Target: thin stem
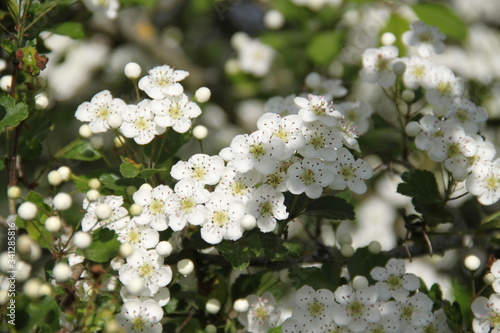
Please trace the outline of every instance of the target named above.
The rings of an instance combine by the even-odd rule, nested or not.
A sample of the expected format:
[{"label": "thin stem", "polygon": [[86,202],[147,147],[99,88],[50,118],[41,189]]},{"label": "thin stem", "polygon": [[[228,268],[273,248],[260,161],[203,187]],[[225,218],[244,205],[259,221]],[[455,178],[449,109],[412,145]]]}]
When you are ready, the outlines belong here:
[{"label": "thin stem", "polygon": [[26,25],[25,31],[27,31],[42,18],[49,12],[57,6],[57,3],[55,2],[43,12],[36,18],[27,26]]}]

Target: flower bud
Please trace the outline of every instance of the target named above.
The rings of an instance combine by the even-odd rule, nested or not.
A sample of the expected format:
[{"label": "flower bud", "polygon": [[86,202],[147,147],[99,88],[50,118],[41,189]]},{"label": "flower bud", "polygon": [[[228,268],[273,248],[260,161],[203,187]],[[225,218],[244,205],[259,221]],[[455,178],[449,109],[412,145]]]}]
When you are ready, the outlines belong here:
[{"label": "flower bud", "polygon": [[30,220],[34,219],[37,213],[37,207],[34,203],[27,201],[22,203],[19,207],[17,212],[19,217],[24,220]]},{"label": "flower bud", "polygon": [[205,307],[208,313],[213,314],[219,313],[221,305],[219,300],[215,299],[209,299],[207,302]]},{"label": "flower bud", "polygon": [[406,64],[402,61],[395,61],[393,64],[392,69],[395,74],[399,76],[400,75],[404,74],[404,73],[406,70]]},{"label": "flower bud", "polygon": [[372,241],[368,246],[368,248],[369,252],[373,254],[377,254],[381,252],[382,248],[380,243],[377,241]]},{"label": "flower bud", "polygon": [[63,180],[63,181],[67,181],[70,180],[71,174],[71,170],[70,168],[66,166],[59,167],[57,171],[60,173]]},{"label": "flower bud", "polygon": [[264,24],[268,29],[273,30],[277,30],[283,27],[285,20],[285,19],[283,15],[280,11],[276,10],[270,10],[268,11],[267,11],[264,17]]},{"label": "flower bud", "polygon": [[53,199],[53,205],[56,210],[60,211],[64,211],[70,208],[72,204],[72,199],[70,195],[66,193],[63,192],[57,193]]},{"label": "flower bud", "polygon": [[100,192],[94,189],[90,189],[86,194],[87,200],[91,201],[89,202],[95,201],[99,198],[100,194]]},{"label": "flower bud", "polygon": [[170,242],[166,241],[160,241],[155,248],[158,254],[165,257],[170,255],[172,251],[172,246]]},{"label": "flower bud", "polygon": [[125,258],[132,254],[134,250],[133,246],[130,244],[126,244],[128,243],[120,245],[119,251],[119,255],[124,258]]},{"label": "flower bud", "polygon": [[200,87],[202,88],[197,89],[195,93],[195,98],[198,102],[203,103],[207,102],[210,98],[211,96],[211,92],[209,88],[205,87]]},{"label": "flower bud", "polygon": [[21,188],[15,185],[8,188],[7,194],[10,199],[16,199],[20,197],[21,197],[22,193]]},{"label": "flower bud", "polygon": [[247,214],[243,216],[240,222],[241,227],[246,230],[250,230],[256,227],[256,219],[253,215]]},{"label": "flower bud", "polygon": [[199,126],[194,127],[192,132],[194,137],[198,140],[202,140],[206,138],[208,134],[208,130],[205,126],[201,125],[197,125]]},{"label": "flower bud", "polygon": [[133,80],[138,78],[141,74],[142,69],[141,69],[140,65],[135,62],[130,62],[126,64],[124,68],[124,73],[129,79]]},{"label": "flower bud", "polygon": [[96,206],[95,210],[95,214],[97,218],[101,220],[105,220],[111,217],[113,212],[111,207],[106,203],[100,203]]},{"label": "flower bud", "polygon": [[60,185],[62,182],[63,181],[62,176],[57,170],[51,170],[47,175],[47,177],[48,181],[51,185],[56,186]]},{"label": "flower bud", "polygon": [[353,256],[355,252],[354,248],[349,244],[343,244],[341,247],[340,251],[342,255],[343,256],[347,258]]},{"label": "flower bud", "polygon": [[61,219],[57,216],[49,216],[45,221],[45,227],[47,231],[54,233],[54,232],[58,232],[61,228],[62,222],[61,224]]},{"label": "flower bud", "polygon": [[120,115],[116,114],[111,114],[106,118],[107,123],[111,129],[117,129],[122,125],[123,121],[122,117]]},{"label": "flower bud", "polygon": [[181,259],[177,264],[177,266],[179,273],[185,276],[186,276],[193,272],[194,268],[194,263],[189,259]]},{"label": "flower bud", "polygon": [[403,89],[402,96],[401,94],[403,100],[407,103],[411,103],[414,99],[415,98],[415,94],[413,90],[409,89],[405,89],[404,91]]},{"label": "flower bud", "polygon": [[129,213],[133,216],[137,216],[141,214],[143,210],[143,207],[140,205],[136,203],[133,203],[129,208]]},{"label": "flower bud", "polygon": [[246,299],[240,298],[242,299],[238,299],[235,301],[233,306],[234,310],[240,313],[247,311],[249,307],[249,303]]},{"label": "flower bud", "polygon": [[337,240],[339,245],[341,245],[348,244],[348,245],[352,244],[352,238],[350,234],[346,233],[342,233],[338,235],[338,239]]},{"label": "flower bud", "polygon": [[468,270],[473,272],[478,270],[479,269],[481,265],[481,261],[480,258],[475,255],[470,255],[466,257],[464,261],[464,265],[466,268]]},{"label": "flower bud", "polygon": [[88,186],[92,189],[99,189],[101,187],[101,183],[98,178],[93,178],[88,181]]},{"label": "flower bud", "polygon": [[66,282],[70,277],[71,273],[71,271],[70,266],[66,263],[62,262],[58,262],[54,267],[53,272],[54,277],[58,283]]},{"label": "flower bud", "polygon": [[369,283],[366,277],[358,275],[359,276],[355,276],[352,281],[352,287],[356,290],[362,289],[363,288],[368,287]]},{"label": "flower bud", "polygon": [[80,126],[79,131],[79,135],[83,138],[90,138],[92,136],[92,132],[88,124],[84,124]]},{"label": "flower bud", "polygon": [[86,232],[80,231],[79,231],[74,234],[74,238],[73,241],[77,249],[85,249],[89,247],[92,243],[92,238],[90,234]]},{"label": "flower bud", "polygon": [[415,137],[420,133],[421,129],[420,125],[418,122],[412,121],[413,122],[409,122],[406,127],[405,130],[408,136]]}]

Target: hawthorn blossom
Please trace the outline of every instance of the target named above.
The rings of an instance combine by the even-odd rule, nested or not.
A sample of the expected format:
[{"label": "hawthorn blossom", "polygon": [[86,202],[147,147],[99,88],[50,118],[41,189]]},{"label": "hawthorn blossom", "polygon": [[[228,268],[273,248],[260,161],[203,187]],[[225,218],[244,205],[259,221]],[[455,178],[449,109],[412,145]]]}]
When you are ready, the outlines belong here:
[{"label": "hawthorn blossom", "polygon": [[132,254],[128,256],[126,264],[120,267],[119,272],[119,280],[125,285],[140,278],[143,282],[143,288],[139,295],[152,297],[154,295],[159,291],[159,288],[164,287],[169,284],[172,278],[172,269],[167,265],[163,265],[163,257],[159,256],[156,250],[148,250],[141,248],[136,248]]},{"label": "hawthorn blossom", "polygon": [[482,107],[478,106],[471,101],[467,99],[463,98],[458,98],[454,100],[448,106],[448,112],[446,116],[447,122],[451,123],[455,123],[463,127],[465,132],[469,135],[476,134],[479,130],[479,124],[485,122],[488,117],[486,110]]},{"label": "hawthorn blossom", "polygon": [[111,94],[107,89],[94,95],[90,102],[84,102],[78,107],[75,113],[75,117],[82,122],[89,122],[89,126],[92,133],[103,133],[110,129],[107,120],[110,115],[120,115],[122,111],[128,107],[123,100],[117,98],[113,98]]},{"label": "hawthorn blossom", "polygon": [[414,274],[406,273],[405,264],[404,260],[391,258],[388,262],[385,267],[376,267],[370,272],[371,276],[374,280],[378,281],[375,286],[377,290],[380,300],[387,300],[392,298],[398,301],[402,301],[409,296],[410,292],[415,290],[420,287],[420,280]]},{"label": "hawthorn blossom", "polygon": [[264,44],[257,39],[252,39],[247,36],[240,45],[236,48],[238,55],[238,63],[242,71],[253,75],[257,77],[263,77],[269,72],[275,53],[273,49],[269,46]]},{"label": "hawthorn blossom", "polygon": [[119,325],[127,332],[156,333],[161,333],[163,329],[160,321],[163,317],[163,311],[160,305],[151,299],[146,300],[142,302],[136,299],[132,299],[124,302],[121,309],[121,313],[116,316],[116,319]]},{"label": "hawthorn blossom", "polygon": [[294,100],[295,104],[300,108],[298,114],[303,121],[307,123],[318,121],[322,122],[327,126],[335,126],[338,120],[341,116],[340,112],[332,107],[332,104],[327,101],[324,96],[320,96],[309,94],[307,97],[307,99],[303,97],[296,97]]},{"label": "hawthorn blossom", "polygon": [[227,196],[240,200],[245,203],[250,199],[252,195],[255,190],[255,186],[261,179],[261,175],[257,171],[253,170],[243,173],[237,171],[231,167],[226,167],[223,172],[220,181],[215,188],[214,192],[220,192]]},{"label": "hawthorn blossom", "polygon": [[84,0],[83,2],[89,11],[96,13],[104,13],[108,19],[116,19],[118,10],[120,7],[120,2],[117,0]]},{"label": "hawthorn blossom", "polygon": [[394,46],[384,46],[377,49],[373,48],[366,49],[363,54],[362,61],[363,67],[360,72],[361,77],[365,82],[372,83],[376,82],[382,87],[386,88],[392,86],[396,80],[396,74],[393,72],[392,67],[393,62],[397,59],[398,53],[398,48]]},{"label": "hawthorn blossom", "polygon": [[136,223],[133,218],[125,227],[116,231],[118,236],[118,240],[123,244],[129,244],[134,247],[138,247],[146,249],[150,249],[155,247],[159,241],[159,233],[149,225],[141,225]]},{"label": "hawthorn blossom", "polygon": [[[123,197],[111,195],[107,196],[101,197],[96,201],[89,202],[86,198],[83,201],[83,207],[86,211],[81,223],[83,232],[91,232],[101,227],[105,227],[109,229],[115,230],[123,228],[130,220],[127,209],[122,206],[124,201]],[[110,218],[102,219],[97,218],[95,210],[101,204],[108,205],[112,213],[109,217]]]},{"label": "hawthorn blossom", "polygon": [[461,97],[465,89],[464,83],[462,79],[458,77],[456,77],[452,70],[444,66],[435,66],[430,74],[427,78],[428,79],[424,84],[424,88],[426,88],[426,92],[425,96],[429,103],[435,105],[442,104],[449,105],[456,97]]},{"label": "hawthorn blossom", "polygon": [[285,97],[277,96],[272,97],[265,103],[264,108],[265,113],[274,113],[282,115],[294,115],[298,113],[298,108],[293,99],[297,96],[294,93]]},{"label": "hawthorn blossom", "polygon": [[219,244],[223,239],[234,240],[241,238],[243,230],[240,224],[241,219],[245,213],[245,208],[243,203],[220,193],[212,192],[209,200],[205,205],[207,212],[206,219],[201,228],[201,236],[208,244]]},{"label": "hawthorn blossom", "polygon": [[479,202],[484,205],[492,205],[500,199],[500,159],[497,159],[492,162],[486,162],[481,165],[476,166],[472,173],[467,177],[466,184],[467,190],[472,194],[478,197]]},{"label": "hawthorn blossom", "polygon": [[334,175],[331,169],[326,166],[324,162],[317,158],[315,159],[305,159],[290,166],[288,170],[288,177],[286,184],[289,191],[293,194],[300,194],[305,192],[308,197],[312,199],[320,198],[324,188],[331,184],[334,179]]},{"label": "hawthorn blossom", "polygon": [[363,102],[357,101],[355,102],[345,102],[336,104],[336,108],[344,115],[343,121],[350,123],[352,128],[358,133],[364,133],[368,130],[369,126],[369,120],[374,111],[372,106],[370,104]]},{"label": "hawthorn blossom", "polygon": [[120,127],[120,131],[126,138],[133,138],[136,143],[140,145],[145,145],[152,141],[156,135],[160,135],[165,132],[165,128],[160,127],[153,121],[154,117],[154,114],[151,108],[150,100],[144,99],[136,105],[129,105],[123,110],[122,114],[123,122]]},{"label": "hawthorn blossom", "polygon": [[496,259],[498,260],[493,261],[495,262],[491,265],[490,270],[490,271],[493,275],[495,279],[493,283],[492,284],[493,289],[496,293],[500,293],[500,260]]},{"label": "hawthorn blossom", "polygon": [[428,57],[432,53],[439,54],[443,52],[445,48],[443,41],[445,39],[445,35],[440,32],[438,27],[434,26],[429,26],[425,23],[421,21],[416,21],[411,24],[411,30],[403,33],[402,39],[405,44],[409,46],[416,46],[418,54],[422,57]]},{"label": "hawthorn blossom", "polygon": [[275,300],[273,296],[270,292],[265,292],[262,296],[250,295],[245,298],[249,304],[249,309],[245,312],[241,313],[238,317],[239,322],[246,327],[247,331],[253,333],[266,333],[271,329],[277,326],[278,321],[280,318],[280,312],[277,308]]},{"label": "hawthorn blossom", "polygon": [[153,99],[161,99],[172,96],[177,96],[183,93],[183,88],[179,81],[181,81],[189,75],[188,71],[176,70],[167,65],[158,66],[148,71],[148,75],[140,79],[138,83],[139,89],[145,91],[147,95]]},{"label": "hawthorn blossom", "polygon": [[155,100],[151,102],[151,108],[154,114],[154,123],[161,127],[166,128],[172,127],[175,132],[182,133],[187,132],[191,126],[191,119],[198,117],[201,113],[201,109],[196,103],[189,101],[187,96],[183,93],[178,96],[167,97],[161,100]]},{"label": "hawthorn blossom", "polygon": [[288,180],[288,175],[287,175],[289,167],[295,163],[301,160],[301,158],[296,156],[292,156],[289,160],[280,161],[277,167],[274,172],[266,176],[262,183],[264,183],[271,186],[277,190],[281,192],[287,192],[286,182],[287,178]]},{"label": "hawthorn blossom", "polygon": [[158,292],[152,297],[146,296],[134,295],[129,292],[124,285],[120,290],[120,295],[123,301],[126,302],[130,300],[138,300],[142,302],[149,300],[154,300],[158,305],[162,307],[166,305],[169,301],[171,297],[169,289],[165,287],[160,288]]},{"label": "hawthorn blossom", "polygon": [[269,232],[274,230],[276,225],[276,220],[285,220],[289,215],[284,204],[284,195],[280,192],[276,190],[270,185],[264,184],[257,188],[250,199],[247,204],[247,212],[256,218],[259,229],[263,232]]},{"label": "hawthorn blossom", "polygon": [[367,189],[367,185],[365,184],[364,180],[371,178],[373,174],[373,171],[370,165],[365,161],[361,159],[355,160],[352,154],[345,148],[340,148],[337,153],[337,158],[331,163],[329,163],[334,171],[335,177],[330,184],[330,187],[337,190],[341,190],[348,188],[355,193],[360,194],[365,193]]},{"label": "hawthorn blossom", "polygon": [[403,81],[406,87],[412,89],[416,89],[423,85],[428,81],[433,70],[435,65],[428,60],[417,56],[410,56],[412,57],[400,59],[406,64],[406,68],[403,74]]},{"label": "hawthorn blossom", "polygon": [[342,135],[338,129],[334,127],[329,127],[318,121],[315,122],[305,123],[302,128],[302,130],[305,140],[305,145],[297,151],[304,157],[307,158],[320,158],[327,161],[332,161],[336,158],[337,152],[336,152],[342,145]]},{"label": "hawthorn blossom", "polygon": [[305,285],[297,291],[295,298],[295,309],[293,310],[292,317],[299,322],[305,324],[310,331],[317,331],[331,322],[331,317],[335,307],[336,306],[334,294],[330,290],[324,289],[315,290],[309,286]]},{"label": "hawthorn blossom", "polygon": [[219,181],[224,168],[224,160],[219,156],[210,156],[206,154],[194,154],[186,161],[178,161],[171,169],[171,176],[177,180],[181,180],[187,178],[191,178],[200,186],[217,184]]},{"label": "hawthorn blossom", "polygon": [[291,115],[283,117],[275,113],[266,113],[261,116],[257,122],[257,126],[259,130],[266,130],[272,132],[274,136],[284,141],[285,145],[285,150],[281,159],[286,159],[292,155],[296,151],[303,147],[305,143],[304,137],[301,130],[303,125],[301,118],[296,115]]},{"label": "hawthorn blossom", "polygon": [[379,309],[376,305],[378,296],[375,287],[366,287],[355,290],[346,285],[338,287],[334,294],[335,300],[339,303],[334,305],[334,308],[332,314],[333,318],[338,325],[346,326],[353,332],[361,332],[366,330],[369,323],[377,322],[382,317]]},{"label": "hawthorn blossom", "polygon": [[399,302],[398,300],[399,306],[395,308],[400,319],[401,331],[406,333],[406,328],[410,326],[421,326],[425,323],[432,318],[433,314],[432,312],[433,302],[426,294],[419,292],[414,295],[403,299]]},{"label": "hawthorn blossom", "polygon": [[166,207],[165,202],[168,196],[173,193],[172,189],[165,185],[160,185],[154,188],[153,188],[148,184],[144,184],[133,195],[133,201],[143,207],[143,209],[140,215],[133,218],[134,222],[140,225],[150,225],[154,230],[161,231],[168,229],[168,218],[166,212]]}]

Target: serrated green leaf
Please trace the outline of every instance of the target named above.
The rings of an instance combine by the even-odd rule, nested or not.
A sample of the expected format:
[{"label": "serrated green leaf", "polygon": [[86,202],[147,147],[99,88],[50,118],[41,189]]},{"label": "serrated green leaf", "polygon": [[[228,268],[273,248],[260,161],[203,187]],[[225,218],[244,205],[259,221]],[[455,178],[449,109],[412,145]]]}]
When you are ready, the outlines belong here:
[{"label": "serrated green leaf", "polygon": [[403,173],[401,177],[403,181],[403,183],[398,184],[397,191],[398,193],[415,198],[420,204],[440,204],[442,201],[434,174],[429,171],[417,169],[415,169]]},{"label": "serrated green leaf", "polygon": [[29,114],[28,107],[25,103],[19,102],[21,103],[15,103],[15,100],[9,96],[5,95],[0,98],[0,104],[5,110],[5,115],[1,121],[0,119],[0,133],[4,132],[6,127],[15,127],[19,125],[21,121],[25,120]]},{"label": "serrated green leaf", "polygon": [[139,172],[137,176],[137,177],[144,178],[149,178],[153,176],[157,173],[162,172],[169,172],[169,169],[165,168],[159,168],[157,169],[144,169]]},{"label": "serrated green leaf", "polygon": [[299,258],[303,255],[304,251],[304,245],[302,244],[285,241],[284,240],[283,245],[287,252],[287,255],[292,258]]},{"label": "serrated green leaf", "polygon": [[306,52],[311,60],[316,64],[323,65],[331,62],[341,49],[344,35],[342,32],[335,30],[333,31],[322,32],[315,35],[314,36],[306,48]]},{"label": "serrated green leaf", "polygon": [[222,253],[224,258],[230,262],[233,268],[241,270],[246,268],[250,263],[250,259],[257,256],[261,255],[263,251],[263,247],[259,236],[257,233],[253,233],[248,236],[237,241],[232,242],[228,241],[223,241],[215,247]]},{"label": "serrated green leaf", "polygon": [[431,2],[421,2],[411,6],[419,18],[419,19],[429,25],[437,26],[442,33],[449,37],[459,40],[463,40],[467,35],[467,25],[454,13],[452,9],[445,5]]},{"label": "serrated green leaf", "polygon": [[120,166],[120,172],[123,177],[128,178],[132,178],[137,177],[140,171],[140,168],[130,163],[122,163]]},{"label": "serrated green leaf", "polygon": [[78,22],[65,22],[63,23],[58,25],[49,30],[51,32],[70,37],[71,38],[79,40],[83,39],[85,36],[82,23]]},{"label": "serrated green leaf", "polygon": [[100,152],[92,148],[90,142],[82,138],[78,138],[60,150],[54,156],[59,159],[68,159],[86,161],[93,161],[102,158],[102,156]]},{"label": "serrated green leaf", "polygon": [[310,203],[306,209],[305,215],[313,216],[317,216],[329,219],[336,220],[355,220],[355,215],[353,206],[343,199],[333,196],[326,196],[315,200]]},{"label": "serrated green leaf", "polygon": [[113,230],[102,228],[94,232],[92,236],[92,244],[88,248],[84,250],[85,256],[88,259],[92,261],[101,263],[106,262],[113,258],[117,255],[119,248],[121,244],[117,239],[117,234]]},{"label": "serrated green leaf", "polygon": [[20,147],[20,155],[24,158],[29,159],[33,159],[37,157],[41,154],[43,149],[42,144],[49,133],[51,124],[50,120],[46,117],[31,117],[25,122],[26,128],[21,132]]}]

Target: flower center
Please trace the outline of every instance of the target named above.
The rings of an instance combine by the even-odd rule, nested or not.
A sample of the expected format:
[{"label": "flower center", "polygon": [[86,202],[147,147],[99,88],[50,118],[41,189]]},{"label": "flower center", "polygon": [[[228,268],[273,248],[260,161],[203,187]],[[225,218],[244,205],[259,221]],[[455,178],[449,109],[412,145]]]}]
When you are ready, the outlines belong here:
[{"label": "flower center", "polygon": [[158,200],[153,200],[149,207],[151,212],[156,215],[156,214],[160,214],[164,213],[164,203]]},{"label": "flower center", "polygon": [[140,317],[137,317],[133,319],[131,328],[135,331],[142,332],[146,327],[146,323],[144,319]]},{"label": "flower center", "polygon": [[448,147],[448,156],[451,157],[456,156],[461,154],[460,147],[459,143],[451,143]]},{"label": "flower center", "polygon": [[447,95],[451,93],[451,84],[448,82],[440,82],[436,89],[442,96]]},{"label": "flower center", "polygon": [[273,187],[276,188],[282,183],[283,179],[283,177],[277,173],[272,173],[274,174],[270,174],[267,178],[267,183]]},{"label": "flower center", "polygon": [[222,227],[227,223],[229,219],[226,212],[224,211],[215,211],[213,214],[213,222],[217,225],[221,227]]},{"label": "flower center", "polygon": [[347,180],[352,179],[350,178],[354,177],[354,173],[352,167],[349,165],[343,165],[340,170],[340,174]]},{"label": "flower center", "polygon": [[[486,189],[491,190],[497,190],[500,184],[500,179],[492,175],[486,176],[484,181]],[[500,316],[499,318],[499,323],[500,321]]]},{"label": "flower center", "polygon": [[99,118],[103,119],[107,119],[107,118],[110,114],[111,113],[109,109],[108,105],[103,105],[99,106],[99,109],[97,114]]},{"label": "flower center", "polygon": [[401,279],[399,276],[393,275],[387,280],[387,284],[392,288],[390,289],[394,290],[400,287],[401,285]]},{"label": "flower center", "polygon": [[290,142],[289,141],[290,133],[287,131],[281,126],[280,126],[278,130],[274,133],[275,136],[281,139],[286,143]]},{"label": "flower center", "polygon": [[379,54],[378,56],[378,60],[376,64],[376,70],[380,72],[391,69],[390,68],[389,66],[390,62],[390,61]]},{"label": "flower center", "polygon": [[157,85],[164,87],[169,85],[172,84],[172,80],[171,82],[169,73],[165,72],[159,72],[155,77]]},{"label": "flower center", "polygon": [[307,185],[307,186],[312,184],[315,183],[315,175],[313,171],[309,169],[304,169],[302,175],[300,175],[300,178],[305,185]]},{"label": "flower center", "polygon": [[256,159],[265,154],[266,152],[265,147],[263,143],[256,143],[251,146],[249,153]]},{"label": "flower center", "polygon": [[267,201],[260,203],[259,207],[260,209],[260,214],[263,216],[267,216],[272,215],[273,211],[273,206],[271,202],[270,201]]},{"label": "flower center", "polygon": [[194,201],[192,197],[188,197],[190,198],[185,198],[180,201],[181,210],[188,212],[194,207],[195,207],[196,203]]},{"label": "flower center", "polygon": [[361,303],[357,301],[352,303],[347,307],[349,314],[353,317],[359,317],[361,316],[364,309],[364,305]]},{"label": "flower center", "polygon": [[455,117],[459,122],[463,123],[469,120],[469,114],[466,109],[462,109],[462,108],[458,110],[455,116]]},{"label": "flower center", "polygon": [[319,135],[315,135],[314,137],[313,135],[309,141],[309,144],[313,146],[315,150],[317,150],[324,147],[325,145],[325,138]]},{"label": "flower center", "polygon": [[237,197],[240,196],[244,195],[245,191],[247,190],[247,186],[242,182],[240,181],[236,181],[231,185],[232,195]]},{"label": "flower center", "polygon": [[325,306],[321,303],[316,300],[313,302],[308,304],[308,310],[310,314],[316,317],[316,316],[320,316],[323,315]]},{"label": "flower center", "polygon": [[415,65],[412,71],[412,74],[417,78],[423,78],[425,74],[425,66],[421,65],[417,65],[416,67]]},{"label": "flower center", "polygon": [[406,306],[401,309],[401,315],[402,319],[410,320],[412,317],[412,316],[414,309],[413,305],[409,304],[411,305]]},{"label": "flower center", "polygon": [[142,117],[138,117],[138,118],[135,122],[135,124],[138,130],[144,130],[148,128],[149,122],[148,120],[141,116]]},{"label": "flower center", "polygon": [[138,270],[139,274],[139,276],[144,278],[148,278],[152,275],[154,271],[154,267],[147,263],[142,264],[144,265],[139,266]]},{"label": "flower center", "polygon": [[192,177],[199,180],[203,180],[205,177],[207,172],[205,168],[204,167],[195,165],[192,169]]},{"label": "flower center", "polygon": [[172,119],[177,120],[181,118],[182,116],[182,112],[177,103],[173,103],[170,109],[169,110],[169,114]]},{"label": "flower center", "polygon": [[269,317],[269,313],[267,308],[263,305],[259,304],[254,308],[253,313],[258,320],[260,321],[264,321]]},{"label": "flower center", "polygon": [[419,36],[419,41],[423,43],[427,43],[432,42],[432,36],[430,32],[426,31],[424,32],[422,32]]},{"label": "flower center", "polygon": [[132,244],[136,244],[140,242],[140,237],[141,235],[137,230],[131,229],[127,234],[126,240],[127,238],[127,243]]}]

